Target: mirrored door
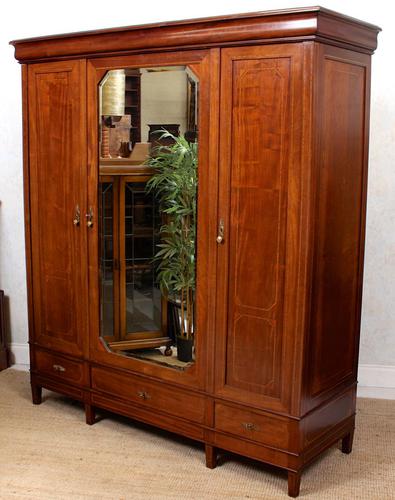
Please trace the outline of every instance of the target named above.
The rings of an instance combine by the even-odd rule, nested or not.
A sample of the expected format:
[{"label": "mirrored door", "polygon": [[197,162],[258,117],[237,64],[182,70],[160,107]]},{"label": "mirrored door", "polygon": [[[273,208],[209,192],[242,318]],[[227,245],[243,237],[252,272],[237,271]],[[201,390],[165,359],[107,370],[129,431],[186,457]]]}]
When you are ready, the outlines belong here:
[{"label": "mirrored door", "polygon": [[90,331],[90,357],[96,362],[141,373],[186,386],[204,388],[213,374],[207,370],[208,356],[212,354],[213,329],[210,325],[215,305],[217,170],[218,100],[219,52],[215,49],[161,54],[149,54],[92,59],[88,63],[88,130],[89,138],[88,161],[89,167],[88,202],[94,219],[89,231]]},{"label": "mirrored door", "polygon": [[107,71],[99,83],[99,231],[100,277],[100,334],[110,350],[127,357],[140,359],[184,371],[195,362],[195,309],[197,248],[196,239],[198,178],[198,133],[199,79],[189,67],[184,65],[135,68],[118,68]]}]

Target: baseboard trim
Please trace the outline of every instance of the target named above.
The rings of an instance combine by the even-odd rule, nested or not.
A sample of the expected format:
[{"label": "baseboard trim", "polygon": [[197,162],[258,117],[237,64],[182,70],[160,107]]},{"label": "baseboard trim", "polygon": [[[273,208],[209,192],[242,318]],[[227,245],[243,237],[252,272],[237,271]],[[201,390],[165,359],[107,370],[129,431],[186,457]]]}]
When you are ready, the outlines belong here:
[{"label": "baseboard trim", "polygon": [[357,397],[360,398],[386,399],[391,400],[395,400],[395,388],[379,387],[370,387],[358,386],[357,391]]},{"label": "baseboard trim", "polygon": [[366,387],[377,387],[390,388],[395,389],[395,365],[387,365],[365,364],[359,364],[358,377],[359,385]]},{"label": "baseboard trim", "polygon": [[365,397],[383,399],[395,399],[395,366],[391,365],[361,364],[360,363],[358,373],[358,389],[357,393],[358,397]]},{"label": "baseboard trim", "polygon": [[19,371],[29,372],[29,365],[21,364],[14,364],[10,367],[14,370]]}]

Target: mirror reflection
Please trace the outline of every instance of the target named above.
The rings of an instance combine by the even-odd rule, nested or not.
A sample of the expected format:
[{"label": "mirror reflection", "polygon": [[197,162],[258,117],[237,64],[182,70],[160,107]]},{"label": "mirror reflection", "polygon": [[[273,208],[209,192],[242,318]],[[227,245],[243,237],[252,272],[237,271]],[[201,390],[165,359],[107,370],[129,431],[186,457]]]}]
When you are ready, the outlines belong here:
[{"label": "mirror reflection", "polygon": [[110,70],[106,74],[99,85],[100,127],[99,162],[100,236],[101,336],[113,352],[182,370],[193,364],[196,354],[194,321],[195,313],[196,234],[198,108],[198,80],[191,70],[184,66]]}]

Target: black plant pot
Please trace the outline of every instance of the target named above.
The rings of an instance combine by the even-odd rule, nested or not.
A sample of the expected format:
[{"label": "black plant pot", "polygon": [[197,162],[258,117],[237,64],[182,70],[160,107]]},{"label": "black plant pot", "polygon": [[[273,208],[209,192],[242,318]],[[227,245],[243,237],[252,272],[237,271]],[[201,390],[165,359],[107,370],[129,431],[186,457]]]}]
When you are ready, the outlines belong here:
[{"label": "black plant pot", "polygon": [[178,336],[180,336],[181,331],[180,324],[180,305],[175,302],[169,298],[168,301],[168,316],[167,331],[168,335],[174,342],[176,344]]},{"label": "black plant pot", "polygon": [[177,337],[177,356],[178,360],[185,362],[189,362],[192,361],[193,341],[193,339],[187,339],[181,336]]}]

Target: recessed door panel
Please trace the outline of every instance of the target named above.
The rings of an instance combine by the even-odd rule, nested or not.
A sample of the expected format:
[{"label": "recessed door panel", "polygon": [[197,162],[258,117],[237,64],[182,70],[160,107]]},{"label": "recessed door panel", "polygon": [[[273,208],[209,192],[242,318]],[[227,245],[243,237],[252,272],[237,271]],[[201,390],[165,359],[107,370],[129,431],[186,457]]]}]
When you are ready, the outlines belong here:
[{"label": "recessed door panel", "polygon": [[327,111],[320,116],[319,127],[319,140],[323,151],[318,159],[321,166],[318,187],[320,194],[316,207],[317,217],[315,258],[312,279],[313,285],[311,317],[311,327],[309,389],[312,397],[318,398],[338,384],[356,377],[355,355],[359,329],[358,298],[360,293],[358,284],[361,246],[361,202],[364,198],[364,159],[365,141],[364,134],[366,106],[365,98],[367,70],[360,62],[354,64],[346,60],[342,61],[338,55],[324,55],[321,64],[321,92],[319,97],[322,108]]},{"label": "recessed door panel", "polygon": [[87,285],[85,212],[86,208],[86,150],[85,121],[86,117],[85,102],[85,63],[81,61],[62,62],[33,65],[29,67],[29,159],[31,227],[34,307],[34,339],[41,345],[76,355],[83,355],[87,329],[86,313]]},{"label": "recessed door panel", "polygon": [[300,89],[301,77],[298,64],[300,48],[278,47],[223,49],[222,54],[222,107],[220,144],[221,152],[220,175],[220,201],[219,216],[225,220],[224,242],[220,245],[219,256],[220,279],[217,290],[219,312],[217,334],[219,335],[218,352],[223,364],[217,373],[217,392],[242,401],[252,401],[279,409],[285,405],[287,380],[291,340],[288,336],[285,314],[288,282],[296,272],[293,267],[294,246],[290,239],[295,230],[290,212],[296,193],[291,191],[292,176],[296,175],[296,141],[300,128],[298,121],[299,106],[296,92]]}]

